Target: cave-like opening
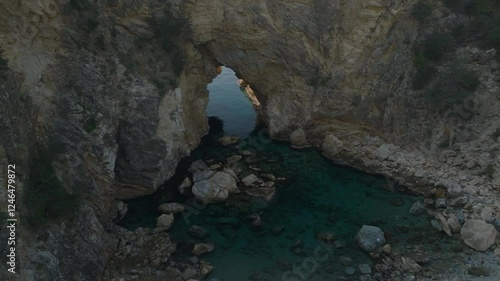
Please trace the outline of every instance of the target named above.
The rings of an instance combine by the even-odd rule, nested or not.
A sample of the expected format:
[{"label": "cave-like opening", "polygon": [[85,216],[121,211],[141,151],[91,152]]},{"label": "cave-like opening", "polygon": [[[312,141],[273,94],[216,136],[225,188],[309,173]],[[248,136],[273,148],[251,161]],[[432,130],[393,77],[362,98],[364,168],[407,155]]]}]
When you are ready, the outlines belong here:
[{"label": "cave-like opening", "polygon": [[246,138],[254,129],[258,119],[258,111],[261,105],[248,84],[243,80],[238,78],[235,72],[229,67],[222,66],[218,68],[218,75],[207,87],[209,94],[209,100],[206,111],[210,119],[211,130],[218,124],[219,134],[231,135]]}]

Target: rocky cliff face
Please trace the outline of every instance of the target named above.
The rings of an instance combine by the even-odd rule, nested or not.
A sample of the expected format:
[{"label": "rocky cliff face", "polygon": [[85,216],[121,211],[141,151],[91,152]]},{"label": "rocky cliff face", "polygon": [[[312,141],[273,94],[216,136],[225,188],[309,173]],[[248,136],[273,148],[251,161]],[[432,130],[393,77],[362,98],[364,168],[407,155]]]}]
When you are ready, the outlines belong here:
[{"label": "rocky cliff face", "polygon": [[[46,147],[51,153],[51,163],[59,180],[68,192],[78,194],[82,198],[75,222],[70,225],[53,223],[33,237],[28,229],[22,233],[24,280],[94,280],[100,276],[109,257],[119,242],[111,221],[116,217],[116,199],[125,199],[153,193],[163,182],[173,175],[178,161],[196,147],[200,138],[208,129],[204,110],[208,99],[206,85],[216,75],[216,66],[226,65],[251,84],[260,102],[272,136],[287,140],[292,132],[302,128],[311,143],[326,150],[325,154],[339,162],[384,174],[427,194],[433,186],[446,188],[454,184],[440,182],[440,178],[450,178],[464,186],[473,185],[487,193],[496,185],[481,174],[488,165],[498,168],[500,160],[491,153],[498,145],[490,136],[499,121],[498,85],[488,68],[497,67],[497,63],[470,57],[470,63],[483,72],[483,85],[476,96],[480,106],[473,118],[465,120],[434,114],[416,98],[419,94],[409,89],[413,75],[412,48],[419,35],[417,23],[408,16],[414,1],[395,0],[315,1],[228,1],[224,0],[154,1],[115,0],[59,1],[51,0],[18,2],[9,0],[0,3],[0,96],[4,105],[0,113],[0,155],[4,154],[9,163],[16,163],[22,172],[19,194],[29,184],[28,173],[37,156],[37,146]],[[456,135],[456,145],[445,149],[438,147],[451,129]]]},{"label": "rocky cliff face", "polygon": [[374,128],[381,128],[385,116],[384,101],[400,87],[411,67],[410,46],[416,35],[415,23],[407,20],[407,9],[412,5],[407,1],[261,1],[257,2],[235,1],[190,1],[186,4],[192,24],[193,42],[220,63],[229,66],[253,86],[264,106],[272,137],[286,139],[292,131],[300,127],[313,126],[322,120],[342,120],[356,126],[362,122]]}]

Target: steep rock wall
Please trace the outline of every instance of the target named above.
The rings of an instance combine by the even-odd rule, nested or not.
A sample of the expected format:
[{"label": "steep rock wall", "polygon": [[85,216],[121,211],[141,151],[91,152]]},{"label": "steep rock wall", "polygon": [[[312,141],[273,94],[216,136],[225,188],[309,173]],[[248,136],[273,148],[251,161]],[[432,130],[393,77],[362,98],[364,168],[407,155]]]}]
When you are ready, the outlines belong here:
[{"label": "steep rock wall", "polygon": [[[474,144],[463,138],[465,150],[448,152],[439,161],[439,150],[405,151],[419,148],[421,139],[439,142],[441,127],[458,127],[461,123],[446,123],[441,116],[431,116],[424,105],[414,106],[409,85],[414,72],[411,60],[412,45],[417,37],[417,24],[407,16],[414,1],[395,0],[311,1],[239,1],[220,0],[156,1],[112,0],[84,1],[6,1],[0,2],[0,55],[5,64],[0,64],[0,97],[4,105],[0,112],[0,156],[20,167],[20,194],[28,183],[29,170],[37,158],[37,146],[47,146],[53,154],[52,164],[59,179],[68,192],[82,195],[76,219],[72,224],[54,223],[33,234],[28,226],[21,234],[24,280],[99,280],[106,263],[119,243],[112,221],[116,216],[116,199],[125,199],[152,193],[173,174],[178,161],[196,147],[207,126],[204,109],[208,99],[206,85],[216,74],[216,65],[228,65],[250,84],[260,100],[272,137],[286,140],[295,129],[304,129],[310,142],[325,149],[325,154],[342,163],[385,174],[397,180],[427,190],[448,174],[457,179],[466,178],[467,184],[491,187],[485,178],[471,177],[447,166],[465,166],[464,151],[477,158],[477,174],[490,162],[498,166],[500,159],[491,159],[492,140],[487,139],[498,117],[498,101],[487,103],[498,88],[490,76],[479,97],[486,106],[480,110],[481,118],[466,121],[482,130],[480,144]],[[182,34],[161,32],[175,25],[171,17],[187,20],[186,26],[179,26]],[[439,124],[430,136],[426,134],[427,126]]]}]

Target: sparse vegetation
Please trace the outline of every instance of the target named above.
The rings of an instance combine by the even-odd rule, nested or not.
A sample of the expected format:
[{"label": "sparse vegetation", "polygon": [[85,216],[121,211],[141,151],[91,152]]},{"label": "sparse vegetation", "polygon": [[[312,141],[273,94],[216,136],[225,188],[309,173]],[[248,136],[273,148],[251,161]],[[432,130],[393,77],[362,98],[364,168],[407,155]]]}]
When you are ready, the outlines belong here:
[{"label": "sparse vegetation", "polygon": [[487,165],[483,172],[483,174],[490,178],[493,178],[496,170],[495,169],[494,165],[491,163]]},{"label": "sparse vegetation", "polygon": [[415,49],[414,64],[417,69],[417,73],[412,84],[414,89],[422,89],[436,76],[436,64],[445,54],[454,50],[455,44],[453,37],[451,35],[443,33],[433,33],[422,41],[421,43],[417,45]]},{"label": "sparse vegetation", "polygon": [[491,136],[494,140],[498,139],[500,136],[500,127],[498,127],[493,133]]},{"label": "sparse vegetation", "polygon": [[476,276],[474,277],[489,276],[490,274],[490,270],[482,266],[471,266],[473,267],[469,267],[467,271],[469,275]]},{"label": "sparse vegetation", "polygon": [[432,6],[427,3],[426,1],[420,0],[413,6],[412,11],[412,15],[415,19],[421,23],[423,23],[431,14],[432,16]]},{"label": "sparse vegetation", "polygon": [[163,98],[166,94],[167,90],[167,86],[166,82],[162,79],[158,77],[154,77],[152,81],[153,83],[157,88],[159,92],[161,98]]},{"label": "sparse vegetation", "polygon": [[30,169],[30,180],[24,191],[24,205],[26,209],[27,220],[32,225],[36,227],[42,226],[50,222],[56,222],[62,220],[68,220],[72,218],[77,207],[78,199],[76,195],[69,194],[60,182],[56,175],[51,163],[51,158],[48,152],[44,149],[39,149],[38,157]]},{"label": "sparse vegetation", "polygon": [[178,15],[174,14],[173,9],[170,5],[166,5],[164,12],[164,16],[158,20],[152,20],[151,24],[155,33],[156,37],[160,39],[163,49],[168,52],[170,58],[176,75],[179,75],[182,71],[184,63],[184,55],[178,43],[183,34],[187,33],[187,19]]},{"label": "sparse vegetation", "polygon": [[0,79],[6,79],[8,68],[8,66],[7,61],[2,58],[2,52],[0,49]]},{"label": "sparse vegetation", "polygon": [[421,89],[425,87],[432,79],[435,75],[436,71],[436,69],[433,65],[429,64],[419,67],[417,67],[417,72],[413,82],[413,88],[416,89]]},{"label": "sparse vegetation", "polygon": [[84,127],[84,128],[87,133],[92,133],[96,128],[97,130],[97,120],[96,122],[95,118],[90,118],[85,122]]},{"label": "sparse vegetation", "polygon": [[426,99],[439,109],[445,109],[454,104],[463,102],[465,98],[473,94],[480,83],[478,75],[475,71],[472,70],[464,64],[455,60],[448,65],[439,75],[436,82],[430,90],[426,94]]},{"label": "sparse vegetation", "polygon": [[66,8],[66,13],[70,13],[76,11],[78,16],[77,17],[77,23],[78,27],[84,31],[84,32],[89,33],[97,29],[99,22],[98,18],[99,16],[99,12],[96,5],[91,3],[89,0],[70,0]]},{"label": "sparse vegetation", "polygon": [[469,24],[461,25],[455,28],[453,35],[458,43],[465,42],[473,40],[477,41],[480,47],[489,48],[495,48],[500,49],[500,1],[496,0],[470,0],[466,1],[450,0],[444,0],[444,2],[448,8],[452,9],[456,13],[462,13],[473,18]]},{"label": "sparse vegetation", "polygon": [[440,60],[445,54],[450,52],[454,50],[456,45],[454,38],[450,34],[444,33],[435,32],[428,37],[424,39],[421,43],[417,48],[417,53],[422,51],[422,55],[431,60],[435,62]]}]

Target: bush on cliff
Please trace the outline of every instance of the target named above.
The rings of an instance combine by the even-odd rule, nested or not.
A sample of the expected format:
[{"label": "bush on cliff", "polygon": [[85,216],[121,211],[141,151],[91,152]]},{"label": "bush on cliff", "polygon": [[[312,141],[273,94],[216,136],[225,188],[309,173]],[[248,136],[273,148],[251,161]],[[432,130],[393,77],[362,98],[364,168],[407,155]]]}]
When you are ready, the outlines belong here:
[{"label": "bush on cliff", "polygon": [[150,23],[157,38],[161,39],[162,48],[168,53],[174,68],[174,74],[179,75],[183,68],[184,60],[184,55],[179,45],[180,38],[186,33],[188,19],[174,13],[173,7],[167,4],[165,7],[163,17],[159,19],[153,19]]},{"label": "bush on cliff", "polygon": [[435,32],[426,38],[417,46],[417,50],[424,53],[423,55],[433,61],[438,61],[446,54],[454,50],[456,45],[453,37],[449,34],[445,33]]},{"label": "bush on cliff", "polygon": [[0,49],[0,79],[6,79],[7,77],[8,66],[7,61],[2,58],[2,52]]},{"label": "bush on cliff", "polygon": [[456,60],[450,63],[438,76],[436,82],[426,95],[426,99],[439,109],[444,109],[448,108],[454,104],[461,103],[469,96],[473,95],[480,82],[478,74],[466,65]]},{"label": "bush on cliff", "polygon": [[27,215],[28,222],[35,227],[43,226],[48,223],[71,219],[75,213],[78,203],[78,196],[71,194],[70,195],[59,181],[51,164],[51,158],[48,152],[41,150],[38,157],[30,169],[30,181],[28,182],[24,191],[24,204]]},{"label": "bush on cliff", "polygon": [[420,0],[413,7],[411,13],[414,18],[421,23],[423,23],[427,17],[428,18],[431,14],[432,16],[432,6],[427,3],[426,1]]}]

